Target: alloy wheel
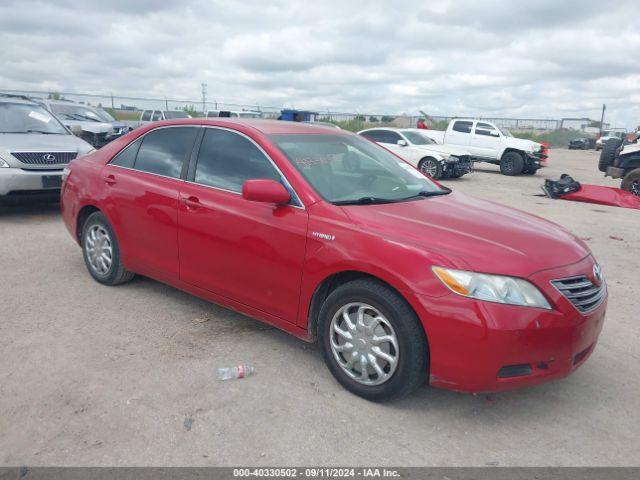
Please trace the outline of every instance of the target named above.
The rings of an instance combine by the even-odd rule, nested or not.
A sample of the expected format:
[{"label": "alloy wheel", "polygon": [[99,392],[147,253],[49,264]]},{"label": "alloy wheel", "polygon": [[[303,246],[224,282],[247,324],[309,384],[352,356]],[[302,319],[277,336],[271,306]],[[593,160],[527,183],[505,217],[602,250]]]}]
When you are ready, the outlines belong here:
[{"label": "alloy wheel", "polygon": [[437,175],[438,169],[438,165],[432,160],[426,160],[422,162],[420,170],[424,173],[433,178]]}]

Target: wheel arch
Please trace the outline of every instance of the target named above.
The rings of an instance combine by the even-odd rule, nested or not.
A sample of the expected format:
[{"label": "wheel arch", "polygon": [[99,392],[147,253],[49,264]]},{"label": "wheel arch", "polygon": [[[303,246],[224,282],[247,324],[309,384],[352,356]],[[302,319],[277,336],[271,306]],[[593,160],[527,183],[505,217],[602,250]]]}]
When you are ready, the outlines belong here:
[{"label": "wheel arch", "polygon": [[[340,286],[351,281],[359,279],[369,279],[377,282],[387,287],[397,294],[410,307],[419,319],[420,316],[412,303],[400,289],[387,281],[371,273],[359,270],[342,270],[331,274],[322,279],[315,288],[310,300],[307,315],[307,324],[308,338],[314,341],[317,337],[318,317],[322,306],[324,302],[333,291]],[[422,319],[420,322],[428,346],[428,336]]]},{"label": "wheel arch", "polygon": [[516,153],[522,156],[524,162],[526,159],[526,154],[524,151],[514,148],[508,147],[510,148],[505,148],[500,157],[501,160],[508,153]]},{"label": "wheel arch", "polygon": [[88,217],[95,212],[101,211],[98,207],[92,204],[87,204],[82,207],[79,211],[76,217],[76,225],[75,232],[76,242],[81,245],[82,228]]}]

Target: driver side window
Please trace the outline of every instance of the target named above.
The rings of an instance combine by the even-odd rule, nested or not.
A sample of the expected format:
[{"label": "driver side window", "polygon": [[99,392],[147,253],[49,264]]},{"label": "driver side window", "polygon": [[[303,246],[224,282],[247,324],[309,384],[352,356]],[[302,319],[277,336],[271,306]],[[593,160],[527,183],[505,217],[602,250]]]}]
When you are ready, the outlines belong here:
[{"label": "driver side window", "polygon": [[499,137],[499,132],[490,124],[478,122],[475,129],[475,134],[478,135],[495,137]]}]

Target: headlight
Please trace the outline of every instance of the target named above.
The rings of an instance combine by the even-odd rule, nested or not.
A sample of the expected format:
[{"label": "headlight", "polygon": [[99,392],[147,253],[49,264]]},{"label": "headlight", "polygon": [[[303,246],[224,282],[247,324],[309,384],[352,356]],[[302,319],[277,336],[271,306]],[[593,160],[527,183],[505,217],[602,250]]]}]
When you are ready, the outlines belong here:
[{"label": "headlight", "polygon": [[0,159],[0,168],[9,168],[10,166],[1,156]]},{"label": "headlight", "polygon": [[538,289],[532,284],[526,280],[514,277],[484,274],[473,272],[448,269],[441,267],[433,267],[432,270],[442,283],[455,293],[467,297],[485,301],[515,305],[551,309],[549,303]]}]

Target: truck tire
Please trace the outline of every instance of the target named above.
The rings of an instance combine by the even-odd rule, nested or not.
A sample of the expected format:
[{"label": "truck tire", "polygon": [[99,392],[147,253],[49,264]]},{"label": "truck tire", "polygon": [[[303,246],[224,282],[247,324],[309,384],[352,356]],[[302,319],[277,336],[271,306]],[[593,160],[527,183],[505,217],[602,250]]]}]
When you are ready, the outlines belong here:
[{"label": "truck tire", "polygon": [[640,168],[632,170],[626,174],[622,181],[621,185],[621,189],[631,192],[635,195],[640,196]]},{"label": "truck tire", "polygon": [[441,162],[431,157],[426,157],[420,161],[418,167],[421,172],[426,175],[436,180],[442,178],[443,174],[443,168]]},{"label": "truck tire", "polygon": [[521,154],[515,151],[511,151],[503,154],[500,164],[500,170],[503,175],[512,176],[518,175],[522,173],[524,169],[524,160]]},{"label": "truck tire", "polygon": [[609,166],[613,166],[618,149],[622,143],[622,139],[612,138],[607,141],[603,147],[600,156],[598,165],[598,169],[602,172],[606,172]]}]

